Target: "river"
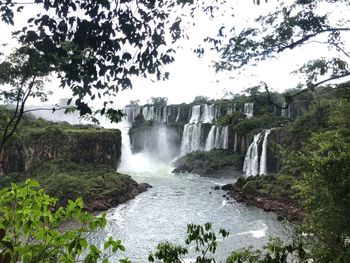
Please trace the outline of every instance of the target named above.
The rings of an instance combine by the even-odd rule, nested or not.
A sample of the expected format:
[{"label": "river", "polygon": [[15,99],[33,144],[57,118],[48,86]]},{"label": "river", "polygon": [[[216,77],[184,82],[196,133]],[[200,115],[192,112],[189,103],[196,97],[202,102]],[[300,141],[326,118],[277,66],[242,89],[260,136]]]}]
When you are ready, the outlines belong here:
[{"label": "river", "polygon": [[[187,223],[201,224],[211,222],[215,230],[223,228],[230,232],[230,236],[220,242],[215,257],[218,262],[224,262],[231,251],[246,246],[260,247],[268,241],[269,237],[276,236],[290,237],[291,233],[290,225],[282,223],[276,220],[276,215],[272,213],[267,213],[260,209],[253,207],[248,207],[243,204],[237,203],[231,198],[227,201],[224,191],[212,189],[216,185],[222,185],[234,182],[235,178],[214,178],[202,177],[192,174],[171,174],[173,166],[151,162],[141,154],[133,156],[133,161],[126,165],[122,165],[120,172],[125,172],[138,182],[146,182],[154,187],[139,195],[134,199],[107,212],[107,227],[93,235],[93,241],[101,243],[110,236],[121,240],[126,249],[125,253],[118,253],[123,257],[127,256],[134,262],[147,262],[148,255],[155,250],[156,246],[159,242],[166,241],[183,244],[186,237],[186,227]],[[193,257],[193,254],[188,257]]]}]

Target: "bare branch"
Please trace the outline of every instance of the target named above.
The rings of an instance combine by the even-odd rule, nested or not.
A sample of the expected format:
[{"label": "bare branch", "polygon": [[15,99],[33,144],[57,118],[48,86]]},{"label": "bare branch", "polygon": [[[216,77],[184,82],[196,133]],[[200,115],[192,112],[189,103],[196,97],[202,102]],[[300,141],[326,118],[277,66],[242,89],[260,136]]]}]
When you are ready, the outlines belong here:
[{"label": "bare branch", "polygon": [[39,111],[51,111],[53,112],[66,109],[69,107],[67,106],[58,106],[60,107],[44,108],[39,108],[24,110],[23,114],[24,113]]}]

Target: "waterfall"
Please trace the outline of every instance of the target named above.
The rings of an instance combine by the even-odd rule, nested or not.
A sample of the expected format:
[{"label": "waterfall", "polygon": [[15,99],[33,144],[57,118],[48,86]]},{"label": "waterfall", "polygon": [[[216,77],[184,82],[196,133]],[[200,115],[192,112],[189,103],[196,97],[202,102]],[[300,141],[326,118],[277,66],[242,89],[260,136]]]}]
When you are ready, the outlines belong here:
[{"label": "waterfall", "polygon": [[[254,136],[254,140],[253,141],[250,145],[246,154],[244,162],[243,171],[243,173],[244,171],[246,176],[254,176],[260,174],[260,175],[267,174],[267,157],[268,135],[270,134],[271,130],[272,129],[267,129],[269,130],[265,130]],[[259,155],[259,146],[263,147],[262,148],[260,157]],[[262,140],[262,136],[263,132],[264,134],[263,140]],[[262,141],[262,145],[261,146],[261,141]]]},{"label": "waterfall", "polygon": [[219,127],[214,125],[211,128],[211,129],[206,140],[205,146],[205,150],[208,151],[215,148],[220,149],[228,149],[228,126],[223,127]]},{"label": "waterfall", "polygon": [[258,149],[260,141],[261,136],[261,132],[260,134],[255,135],[253,141],[249,147],[245,157],[243,169],[243,171],[247,177],[252,175],[253,176],[257,175],[259,172],[259,160]]},{"label": "waterfall", "polygon": [[216,119],[217,111],[217,107],[216,109],[215,104],[212,104],[208,106],[207,104],[204,104],[203,107],[204,108],[203,113],[201,120],[202,123],[211,123]]},{"label": "waterfall", "polygon": [[244,113],[246,117],[246,118],[250,118],[253,117],[254,113],[254,103],[245,103],[244,106]]},{"label": "waterfall", "polygon": [[224,126],[226,127],[223,127],[221,135],[222,143],[222,148],[224,149],[228,149],[228,126]]},{"label": "waterfall", "polygon": [[162,125],[159,129],[158,136],[158,154],[160,159],[164,161],[167,161],[171,159],[171,145],[169,145],[169,140],[166,126]]},{"label": "waterfall", "polygon": [[194,105],[192,108],[191,118],[190,119],[189,123],[198,123],[200,120],[200,116],[201,118],[200,113],[201,105]]},{"label": "waterfall", "polygon": [[128,124],[130,124],[134,121],[136,116],[141,112],[141,108],[140,106],[132,105],[133,106],[129,106],[125,107],[123,111],[126,116],[123,118],[126,120]]},{"label": "waterfall", "polygon": [[181,147],[181,155],[185,155],[187,153],[199,150],[201,150],[201,124],[185,124],[182,138]]},{"label": "waterfall", "polygon": [[175,122],[178,122],[180,119],[181,106],[179,106],[177,110],[177,114]]},{"label": "waterfall", "polygon": [[265,133],[262,147],[262,151],[260,161],[260,170],[259,174],[261,175],[265,174],[266,176],[267,172],[267,140],[269,133],[270,135],[271,129],[268,130],[265,130]]},{"label": "waterfall", "polygon": [[220,148],[220,137],[221,127],[217,127],[215,137],[215,148]]},{"label": "waterfall", "polygon": [[153,120],[154,118],[155,113],[154,110],[154,106],[145,106],[144,108],[143,106],[142,113],[143,115],[145,120]]},{"label": "waterfall", "polygon": [[214,124],[211,128],[206,141],[205,148],[206,151],[210,151],[211,149],[215,148],[215,137],[216,127]]}]

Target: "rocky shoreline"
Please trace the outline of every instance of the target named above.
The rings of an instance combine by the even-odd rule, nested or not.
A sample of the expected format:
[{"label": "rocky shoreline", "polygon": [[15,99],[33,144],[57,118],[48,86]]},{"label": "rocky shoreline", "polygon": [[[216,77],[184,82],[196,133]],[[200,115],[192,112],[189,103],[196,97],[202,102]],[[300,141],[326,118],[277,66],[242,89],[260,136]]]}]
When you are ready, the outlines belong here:
[{"label": "rocky shoreline", "polygon": [[221,187],[222,190],[227,191],[227,194],[233,198],[238,202],[240,202],[260,208],[267,212],[273,212],[277,214],[277,220],[299,221],[303,221],[306,216],[302,210],[299,202],[291,198],[278,196],[269,194],[263,193],[255,189],[249,188],[245,188],[243,184],[238,181],[234,184],[228,184]]},{"label": "rocky shoreline", "polygon": [[110,193],[108,196],[98,197],[91,197],[93,196],[83,198],[84,202],[84,210],[92,212],[100,211],[104,211],[135,198],[137,195],[146,191],[150,188],[152,188],[152,186],[146,183],[142,183],[138,184],[133,180],[128,184],[126,184],[123,188]]}]

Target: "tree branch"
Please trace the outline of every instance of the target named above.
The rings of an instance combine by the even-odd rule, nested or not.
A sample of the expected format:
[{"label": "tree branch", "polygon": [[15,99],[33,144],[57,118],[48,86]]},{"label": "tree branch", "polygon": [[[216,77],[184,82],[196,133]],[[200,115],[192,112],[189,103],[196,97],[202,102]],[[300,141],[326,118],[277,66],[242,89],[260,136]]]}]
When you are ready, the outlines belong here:
[{"label": "tree branch", "polygon": [[346,31],[350,31],[350,28],[328,28],[319,31],[312,34],[306,35],[301,38],[298,40],[282,47],[277,50],[277,53],[283,52],[284,50],[289,49],[294,49],[295,47],[304,43],[310,39],[317,36],[317,35],[329,32]]},{"label": "tree branch", "polygon": [[[336,80],[350,76],[350,72],[348,72],[338,76],[333,76],[327,79],[320,81],[305,88],[290,96],[293,98],[300,95],[317,87],[327,82],[331,81]],[[289,106],[291,102],[287,102],[284,106],[282,106],[273,101],[268,85],[264,82],[261,82],[261,85],[263,85],[267,94],[267,98],[269,103],[275,106],[280,109],[288,109]]]},{"label": "tree branch", "polygon": [[24,110],[23,114],[24,112],[24,114],[29,112],[42,111],[47,111],[51,110],[53,112],[61,110],[66,109],[69,107],[67,106],[58,106],[60,107],[44,108],[39,108]]},{"label": "tree branch", "polygon": [[[33,78],[29,84],[27,90],[26,88],[26,93],[24,93],[24,96],[20,104],[21,104],[18,115],[17,117],[18,108],[14,116],[8,124],[4,132],[0,146],[0,153],[3,149],[5,144],[8,140],[14,133],[17,128],[19,123],[21,120],[24,113],[24,107],[26,102],[28,98],[31,94],[32,89],[35,83],[36,76],[33,76]],[[10,129],[10,127],[13,122],[14,122],[13,128],[12,126]]]}]

